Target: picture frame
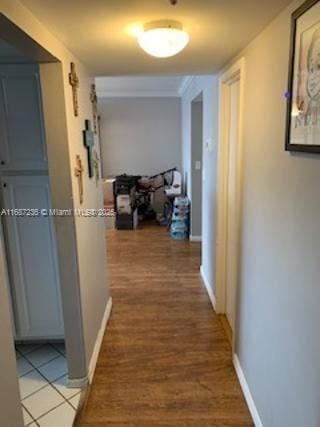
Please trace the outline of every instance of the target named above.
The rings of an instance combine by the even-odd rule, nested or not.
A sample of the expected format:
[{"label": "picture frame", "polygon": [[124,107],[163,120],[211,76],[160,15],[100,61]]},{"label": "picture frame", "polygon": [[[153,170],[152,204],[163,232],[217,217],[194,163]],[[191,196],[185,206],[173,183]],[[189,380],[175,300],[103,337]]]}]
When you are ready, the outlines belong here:
[{"label": "picture frame", "polygon": [[289,69],[288,90],[286,94],[287,102],[286,137],[285,146],[285,150],[290,151],[316,153],[320,153],[320,0],[306,0],[292,15],[291,22],[290,56]]}]

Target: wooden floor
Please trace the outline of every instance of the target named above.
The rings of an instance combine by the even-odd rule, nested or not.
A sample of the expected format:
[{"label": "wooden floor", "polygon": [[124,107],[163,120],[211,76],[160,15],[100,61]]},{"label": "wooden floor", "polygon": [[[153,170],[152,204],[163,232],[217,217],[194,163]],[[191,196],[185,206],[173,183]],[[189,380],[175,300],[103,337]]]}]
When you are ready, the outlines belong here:
[{"label": "wooden floor", "polygon": [[109,231],[107,240],[109,281],[111,285],[113,300],[113,310],[105,336],[89,398],[80,418],[79,426],[119,426],[146,427],[160,426],[175,427],[203,427],[207,426],[224,427],[247,427],[253,424],[232,365],[230,344],[219,320],[213,310],[199,275],[200,244],[171,240],[165,229],[155,226],[146,226],[136,231]]}]

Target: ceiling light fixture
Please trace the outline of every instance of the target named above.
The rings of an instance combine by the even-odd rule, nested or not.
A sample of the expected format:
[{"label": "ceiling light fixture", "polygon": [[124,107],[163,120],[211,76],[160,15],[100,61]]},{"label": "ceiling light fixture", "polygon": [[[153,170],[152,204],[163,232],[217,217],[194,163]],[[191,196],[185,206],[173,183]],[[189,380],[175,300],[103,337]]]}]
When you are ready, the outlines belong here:
[{"label": "ceiling light fixture", "polygon": [[151,22],[145,25],[142,33],[138,37],[138,42],[141,48],[150,55],[160,58],[164,58],[174,56],[183,50],[189,42],[189,36],[187,32],[183,30],[183,27],[181,23],[174,21],[154,21],[156,22]]}]

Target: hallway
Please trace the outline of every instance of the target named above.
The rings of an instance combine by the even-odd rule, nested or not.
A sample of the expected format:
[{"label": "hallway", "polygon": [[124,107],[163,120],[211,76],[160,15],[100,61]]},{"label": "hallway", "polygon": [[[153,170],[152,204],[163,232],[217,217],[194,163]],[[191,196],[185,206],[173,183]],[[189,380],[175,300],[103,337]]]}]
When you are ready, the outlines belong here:
[{"label": "hallway", "polygon": [[113,310],[105,335],[88,401],[77,426],[133,426],[137,427],[168,426],[172,427],[181,426],[248,427],[253,425],[232,364],[231,349],[225,333],[218,318],[214,312],[199,275],[200,245],[186,241],[172,241],[164,229],[150,224],[133,232],[109,230],[107,240],[109,282],[111,286],[113,299]]}]

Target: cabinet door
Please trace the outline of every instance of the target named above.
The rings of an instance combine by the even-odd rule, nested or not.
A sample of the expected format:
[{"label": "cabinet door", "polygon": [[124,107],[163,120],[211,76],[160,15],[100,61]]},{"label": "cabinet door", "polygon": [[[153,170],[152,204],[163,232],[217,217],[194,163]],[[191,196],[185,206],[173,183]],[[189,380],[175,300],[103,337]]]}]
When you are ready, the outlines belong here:
[{"label": "cabinet door", "polygon": [[[14,303],[14,309],[17,339],[35,338],[54,338],[63,336],[63,326],[55,235],[52,217],[40,216],[35,217],[25,216],[4,216],[11,287]],[[1,179],[3,202],[3,209],[50,209],[50,194],[48,176],[8,176]]]},{"label": "cabinet door", "polygon": [[41,95],[39,75],[37,65],[30,64],[26,65],[8,66],[0,65],[0,170],[4,171],[35,170],[47,169],[47,160]]}]

